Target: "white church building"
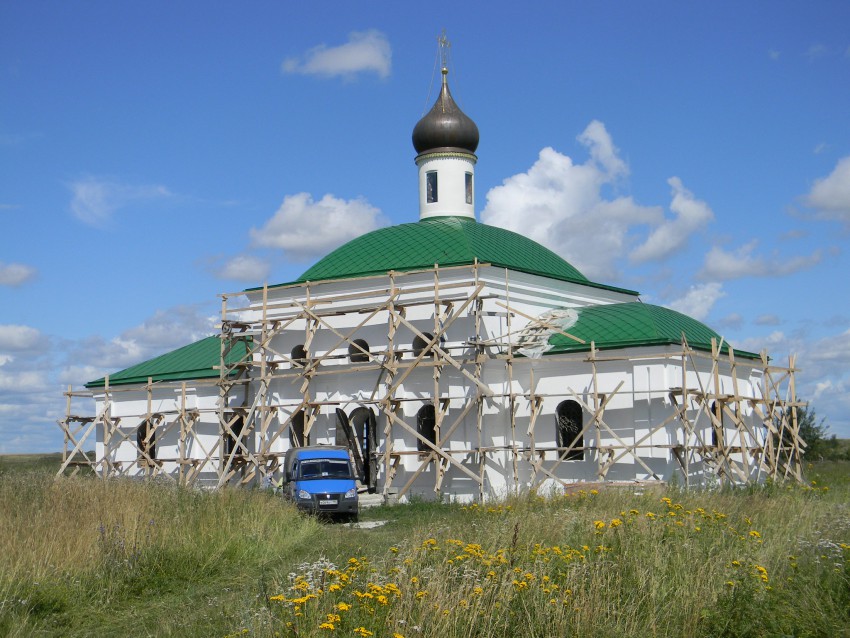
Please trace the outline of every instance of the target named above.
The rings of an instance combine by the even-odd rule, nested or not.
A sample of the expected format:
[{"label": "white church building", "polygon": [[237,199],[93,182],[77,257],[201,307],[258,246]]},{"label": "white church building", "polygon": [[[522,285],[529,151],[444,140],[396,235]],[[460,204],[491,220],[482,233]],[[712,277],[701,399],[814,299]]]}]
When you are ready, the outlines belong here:
[{"label": "white church building", "polygon": [[103,477],[160,477],[191,485],[260,484],[279,481],[284,453],[292,446],[334,444],[350,446],[363,489],[402,501],[413,496],[470,502],[533,491],[566,490],[590,485],[670,482],[688,486],[750,483],[767,477],[800,479],[800,447],[794,410],[794,362],[778,367],[764,354],[735,351],[718,333],[695,319],[663,307],[642,303],[637,292],[589,280],[565,259],[522,235],[478,222],[475,216],[475,171],[479,133],[475,123],[460,110],[449,91],[447,70],[443,67],[440,97],[412,131],[419,185],[419,220],[366,233],[330,253],[292,282],[222,295],[221,333],[67,392],[67,415],[60,423],[66,442],[64,469],[91,466]]}]

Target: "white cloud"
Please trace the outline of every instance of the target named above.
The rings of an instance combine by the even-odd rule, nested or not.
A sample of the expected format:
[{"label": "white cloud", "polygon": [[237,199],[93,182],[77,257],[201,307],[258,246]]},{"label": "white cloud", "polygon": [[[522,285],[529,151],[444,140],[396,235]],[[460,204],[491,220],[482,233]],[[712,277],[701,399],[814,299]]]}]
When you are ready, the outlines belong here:
[{"label": "white cloud", "polygon": [[577,138],[579,142],[589,149],[592,160],[602,168],[611,178],[627,175],[629,171],[626,163],[618,157],[619,150],[614,146],[613,141],[602,122],[594,119]]},{"label": "white cloud", "polygon": [[122,333],[121,338],[134,342],[145,350],[157,350],[177,348],[218,332],[215,326],[219,320],[219,316],[210,316],[208,308],[195,305],[181,305],[164,310],[160,310],[140,324]]},{"label": "white cloud", "polygon": [[241,255],[228,260],[222,267],[217,270],[216,274],[219,278],[239,281],[256,282],[263,282],[268,276],[270,268],[267,262],[255,257],[247,255]]},{"label": "white cloud", "polygon": [[703,267],[698,274],[699,279],[717,281],[724,281],[746,277],[766,277],[785,276],[813,266],[820,262],[822,258],[822,253],[819,249],[807,256],[799,256],[787,257],[783,255],[775,254],[769,258],[753,255],[754,251],[758,244],[758,240],[754,240],[729,253],[716,245],[706,255]]},{"label": "white cloud", "polygon": [[74,365],[70,365],[62,368],[58,376],[58,381],[65,385],[71,385],[78,388],[86,383],[101,377],[103,373],[102,369],[89,365],[84,366]]},{"label": "white cloud", "polygon": [[19,351],[30,350],[39,345],[42,341],[42,334],[36,329],[28,326],[9,324],[0,324],[0,349],[8,351]]},{"label": "white cloud", "polygon": [[166,187],[159,185],[131,185],[96,177],[87,177],[68,184],[73,196],[70,205],[72,213],[81,221],[92,226],[103,226],[119,210],[135,202],[168,197],[172,195]]},{"label": "white cloud", "polygon": [[756,336],[743,338],[735,341],[734,346],[737,349],[757,353],[767,351],[772,361],[778,365],[788,365],[788,355],[794,353],[799,353],[803,347],[803,342],[801,339],[792,337],[781,331],[776,330],[765,336]]},{"label": "white cloud", "polygon": [[824,56],[827,52],[827,48],[823,44],[813,43],[806,52],[805,55],[810,61],[814,61],[814,60]]},{"label": "white cloud", "polygon": [[785,232],[780,235],[779,239],[784,241],[791,240],[797,240],[808,236],[810,231],[803,229],[792,229]]},{"label": "white cloud", "polygon": [[666,304],[668,307],[701,321],[706,318],[717,300],[718,300],[726,295],[722,288],[722,284],[715,282],[692,286],[685,295]]},{"label": "white cloud", "polygon": [[837,365],[841,370],[850,371],[850,329],[849,329],[838,335],[831,336],[822,340],[811,349],[811,353],[808,358],[814,361]]},{"label": "white cloud", "polygon": [[827,177],[816,180],[814,185],[804,199],[805,203],[810,207],[818,211],[818,216],[825,219],[831,219],[840,221],[850,225],[850,155],[839,160],[834,170]]},{"label": "white cloud", "polygon": [[781,324],[781,319],[777,315],[771,314],[764,314],[766,315],[761,315],[756,318],[755,323],[756,325],[771,326],[775,326]]},{"label": "white cloud", "polygon": [[801,399],[810,401],[817,410],[819,417],[826,416],[831,431],[841,437],[850,437],[850,378],[850,328],[840,333],[827,336],[815,342],[799,343],[795,349],[789,350],[798,353],[797,367],[801,369],[797,375],[798,395]]},{"label": "white cloud", "polygon": [[628,174],[628,165],[621,159],[603,123],[594,120],[577,139],[589,149],[590,158],[585,164],[576,164],[568,157],[548,147],[540,151],[538,159],[528,171],[505,179],[501,185],[493,188],[486,195],[487,205],[480,215],[483,222],[518,232],[546,246],[564,257],[592,280],[610,280],[617,276],[617,262],[625,256],[632,241],[630,233],[633,226],[659,223],[664,218],[660,208],[640,206],[630,197],[618,197],[611,200],[603,199],[602,187],[616,185],[620,179]]},{"label": "white cloud", "polygon": [[307,75],[317,75],[329,77],[341,76],[350,78],[358,73],[373,72],[383,79],[390,75],[392,54],[389,42],[383,33],[374,29],[362,32],[352,32],[345,44],[333,47],[323,44],[313,48],[300,57],[291,57],[284,60],[281,66],[282,71],[286,73],[297,73]]},{"label": "white cloud", "polygon": [[105,372],[123,369],[164,353],[217,333],[216,324],[219,319],[208,312],[211,308],[187,305],[158,311],[143,322],[110,339],[97,336],[80,341],[73,347],[68,357],[73,366],[92,366],[99,371],[95,376],[102,376]]},{"label": "white cloud", "polygon": [[33,279],[36,274],[36,270],[32,267],[17,263],[8,263],[0,262],[0,285],[11,286],[18,286]]},{"label": "white cloud", "polygon": [[[79,341],[48,339],[34,328],[14,325],[0,325],[0,453],[48,452],[61,449],[62,435],[55,422],[63,416],[66,402],[62,393],[68,384],[78,388],[85,383],[215,333],[217,304],[212,300],[209,305],[181,306],[158,312],[142,323],[111,339],[93,337]],[[90,414],[94,406],[79,398],[73,409],[79,414]]]},{"label": "white cloud", "polygon": [[633,262],[639,263],[664,259],[681,250],[685,247],[691,234],[700,229],[713,220],[714,216],[710,208],[705,202],[695,199],[692,193],[685,188],[678,177],[671,177],[668,182],[672,189],[672,201],[669,208],[676,216],[672,219],[666,219],[653,230],[645,242],[633,251],[630,257]]},{"label": "white cloud", "polygon": [[738,313],[732,313],[715,322],[715,324],[718,328],[736,330],[740,329],[744,322],[743,316]]},{"label": "white cloud", "polygon": [[386,220],[379,210],[362,199],[344,200],[327,194],[317,203],[308,192],[285,197],[278,210],[261,229],[251,229],[250,234],[255,245],[285,250],[288,256],[295,260],[302,261],[325,254],[330,250],[356,237],[386,224]]},{"label": "white cloud", "polygon": [[11,373],[0,370],[0,391],[10,391],[19,394],[28,394],[41,393],[49,390],[49,386],[45,372],[35,371],[16,371]]}]

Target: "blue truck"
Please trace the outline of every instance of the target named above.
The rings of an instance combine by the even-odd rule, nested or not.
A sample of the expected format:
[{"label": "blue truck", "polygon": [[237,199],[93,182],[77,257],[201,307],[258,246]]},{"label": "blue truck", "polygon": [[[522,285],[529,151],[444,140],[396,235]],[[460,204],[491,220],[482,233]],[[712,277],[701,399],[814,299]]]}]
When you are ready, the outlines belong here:
[{"label": "blue truck", "polygon": [[358,492],[349,448],[341,446],[307,446],[289,449],[285,454],[283,492],[285,497],[291,499],[300,510],[314,514],[353,521],[357,521],[359,509]]}]

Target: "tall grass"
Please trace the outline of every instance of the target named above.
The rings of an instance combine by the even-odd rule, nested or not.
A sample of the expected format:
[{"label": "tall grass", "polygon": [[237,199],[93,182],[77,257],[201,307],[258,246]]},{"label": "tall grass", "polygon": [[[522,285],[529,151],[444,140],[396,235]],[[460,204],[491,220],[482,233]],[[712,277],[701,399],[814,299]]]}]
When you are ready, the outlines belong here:
[{"label": "tall grass", "polygon": [[330,566],[320,562],[305,565],[277,583],[279,590],[266,623],[244,627],[260,635],[282,625],[296,635],[383,635],[472,636],[507,635],[540,636],[707,636],[846,635],[850,599],[847,545],[850,517],[845,500],[837,503],[828,492],[812,489],[767,488],[745,492],[708,494],[611,492],[545,500],[519,500],[493,507],[469,507],[446,516],[442,525],[421,527],[400,538],[383,552],[337,556]]},{"label": "tall grass", "polygon": [[325,636],[758,636],[850,636],[850,463],[833,463],[810,467],[811,486],[770,485],[733,491],[703,492],[620,489],[551,498],[517,498],[501,503],[467,506],[424,503],[365,511],[360,519],[386,522],[370,530],[327,524],[303,517],[273,495],[254,491],[200,492],[153,483],[67,479],[56,483],[42,473],[0,476],[0,635],[44,635]]},{"label": "tall grass", "polygon": [[[256,578],[267,566],[293,554],[311,541],[321,529],[316,521],[299,517],[292,507],[269,494],[249,491],[225,490],[214,492],[180,489],[168,484],[124,481],[101,481],[93,478],[53,480],[51,474],[32,472],[0,476],[0,633],[22,633],[63,625],[89,633],[85,628],[105,623],[121,634],[131,616],[146,618],[152,629],[168,630],[168,615],[182,605],[181,596],[219,591],[221,582],[235,583]],[[188,621],[199,613],[196,604],[180,611]]]}]

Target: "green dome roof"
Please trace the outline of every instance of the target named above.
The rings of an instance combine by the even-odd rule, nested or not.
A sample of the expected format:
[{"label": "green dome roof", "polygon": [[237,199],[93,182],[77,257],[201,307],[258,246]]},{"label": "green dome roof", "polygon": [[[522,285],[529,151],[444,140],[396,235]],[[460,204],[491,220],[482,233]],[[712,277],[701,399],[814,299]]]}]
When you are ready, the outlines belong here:
[{"label": "green dome roof", "polygon": [[[691,348],[710,351],[712,338],[720,345],[721,336],[706,325],[686,315],[664,307],[638,302],[623,303],[591,306],[573,309],[578,317],[572,325],[564,324],[564,331],[587,342],[582,344],[559,333],[551,334],[548,338],[549,349],[545,354],[589,350],[592,340],[598,349],[607,349],[640,346],[681,344],[683,332]],[[739,355],[747,357],[758,357],[752,353],[736,351]],[[723,342],[723,352],[728,352],[728,345]]]},{"label": "green dome roof", "polygon": [[472,264],[476,258],[479,262],[567,281],[590,284],[589,280],[573,266],[550,250],[519,234],[500,228],[479,223],[473,219],[457,217],[433,217],[413,223],[408,223],[380,229],[358,237],[330,253],[301,275],[299,282],[359,277],[395,271],[406,271],[430,268],[437,264],[443,267]]}]

